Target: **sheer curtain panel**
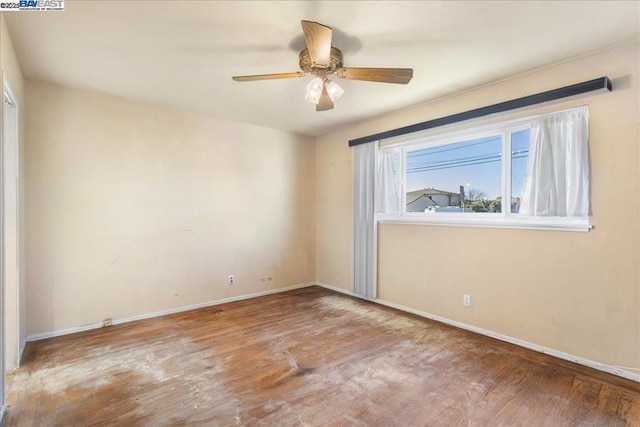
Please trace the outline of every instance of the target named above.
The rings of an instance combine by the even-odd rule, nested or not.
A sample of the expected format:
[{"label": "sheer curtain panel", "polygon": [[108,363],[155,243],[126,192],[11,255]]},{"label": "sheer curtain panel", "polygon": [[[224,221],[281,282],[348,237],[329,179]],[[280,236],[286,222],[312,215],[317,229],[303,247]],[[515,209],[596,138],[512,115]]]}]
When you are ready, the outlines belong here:
[{"label": "sheer curtain panel", "polygon": [[399,200],[400,190],[400,184],[397,175],[396,164],[399,154],[399,150],[395,149],[382,149],[378,150],[375,189],[375,212],[383,214],[400,214],[400,204]]},{"label": "sheer curtain panel", "polygon": [[588,142],[588,108],[583,108],[544,115],[534,120],[531,129],[529,156],[526,178],[521,199],[520,214],[531,216],[587,217],[589,213],[589,165]]},{"label": "sheer curtain panel", "polygon": [[377,235],[374,205],[374,200],[376,168],[376,153],[378,149],[378,142],[357,145],[352,148],[353,164],[353,228],[354,232],[353,251],[353,290],[355,294],[367,299],[376,299],[377,281],[376,275],[377,265]]}]

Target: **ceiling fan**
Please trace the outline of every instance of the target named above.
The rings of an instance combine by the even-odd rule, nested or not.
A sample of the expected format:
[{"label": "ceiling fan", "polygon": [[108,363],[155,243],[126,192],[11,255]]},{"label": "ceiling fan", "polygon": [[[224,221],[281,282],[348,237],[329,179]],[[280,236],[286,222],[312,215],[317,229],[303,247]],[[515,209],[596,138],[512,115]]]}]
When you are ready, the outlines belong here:
[{"label": "ceiling fan", "polygon": [[316,22],[302,20],[301,23],[307,47],[299,55],[299,64],[301,71],[286,73],[242,76],[234,76],[232,80],[240,82],[304,77],[310,74],[317,76],[307,85],[306,100],[316,105],[316,111],[326,111],[334,108],[334,101],[344,93],[343,89],[334,82],[328,79],[328,75],[334,74],[340,78],[365,81],[402,84],[406,84],[413,78],[413,68],[361,68],[343,67],[343,55],[341,51],[331,45],[332,39],[332,28]]}]

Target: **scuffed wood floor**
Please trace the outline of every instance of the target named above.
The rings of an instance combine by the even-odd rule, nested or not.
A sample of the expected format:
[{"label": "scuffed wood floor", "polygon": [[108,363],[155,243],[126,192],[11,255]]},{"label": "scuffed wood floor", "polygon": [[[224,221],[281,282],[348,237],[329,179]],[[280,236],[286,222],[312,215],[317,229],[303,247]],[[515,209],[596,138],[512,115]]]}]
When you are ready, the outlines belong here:
[{"label": "scuffed wood floor", "polygon": [[27,344],[24,366],[10,375],[6,426],[228,426],[235,425],[258,426],[487,426],[640,425],[640,385],[502,342],[314,287],[247,300]]}]

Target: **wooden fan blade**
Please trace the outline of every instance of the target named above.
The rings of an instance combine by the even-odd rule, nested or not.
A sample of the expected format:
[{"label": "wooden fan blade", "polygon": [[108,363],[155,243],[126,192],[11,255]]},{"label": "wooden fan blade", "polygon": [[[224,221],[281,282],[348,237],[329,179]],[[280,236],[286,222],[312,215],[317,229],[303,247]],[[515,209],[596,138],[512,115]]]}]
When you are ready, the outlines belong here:
[{"label": "wooden fan blade", "polygon": [[413,78],[413,69],[409,68],[338,68],[336,71],[337,76],[341,78],[347,79],[398,84],[406,84]]},{"label": "wooden fan blade", "polygon": [[310,57],[312,62],[317,65],[326,66],[330,66],[330,61],[332,34],[332,29],[316,22],[302,20],[301,23]]},{"label": "wooden fan blade", "polygon": [[283,79],[303,77],[309,73],[301,72],[292,72],[290,73],[264,74],[262,75],[237,76],[231,77],[235,81],[241,82],[250,81],[266,80],[279,79]]},{"label": "wooden fan blade", "polygon": [[326,111],[334,108],[334,104],[330,97],[328,93],[325,85],[323,88],[323,91],[318,104],[316,106],[316,111]]}]

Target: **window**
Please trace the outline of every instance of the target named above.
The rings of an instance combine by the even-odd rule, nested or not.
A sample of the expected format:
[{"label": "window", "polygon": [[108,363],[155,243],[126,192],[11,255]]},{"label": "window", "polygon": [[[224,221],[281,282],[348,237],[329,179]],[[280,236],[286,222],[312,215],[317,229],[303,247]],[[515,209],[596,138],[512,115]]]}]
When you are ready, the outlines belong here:
[{"label": "window", "polygon": [[[385,189],[384,196],[388,199],[394,186],[395,207],[389,204],[377,210],[381,222],[411,222],[453,225],[530,228],[567,229],[588,229],[588,155],[587,140],[588,110],[584,107],[577,109],[446,134],[380,147],[379,158],[388,159],[387,167],[377,172],[380,177],[376,185]],[[533,149],[536,153],[534,159],[529,158]]]}]

